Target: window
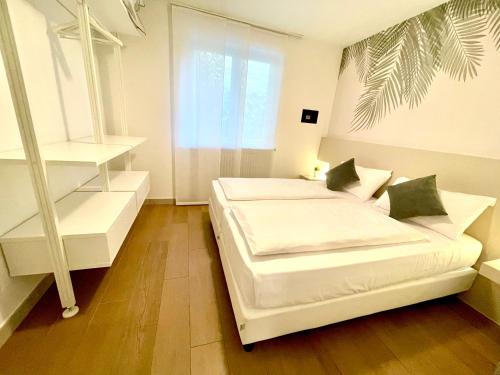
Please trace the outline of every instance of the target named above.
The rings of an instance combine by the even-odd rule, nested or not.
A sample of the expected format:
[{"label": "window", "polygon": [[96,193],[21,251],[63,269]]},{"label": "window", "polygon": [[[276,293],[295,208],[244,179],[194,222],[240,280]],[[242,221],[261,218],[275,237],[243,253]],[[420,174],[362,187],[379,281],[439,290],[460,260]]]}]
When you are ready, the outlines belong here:
[{"label": "window", "polygon": [[[218,124],[210,124],[210,115],[206,116],[206,124],[200,118],[194,119],[192,124],[184,123],[179,130],[178,139],[181,147],[191,148],[196,147],[232,149],[275,149],[275,134],[281,82],[282,66],[282,58],[279,54],[251,47],[247,54],[250,58],[229,48],[225,55],[208,51],[196,51],[193,57],[194,63],[190,64],[196,75],[204,77],[197,80],[197,105],[207,107],[201,111],[197,107],[197,111],[206,113],[218,109],[214,102],[220,94],[222,102],[220,117],[214,116],[214,120],[220,119]],[[215,96],[209,99],[209,95]]]}]

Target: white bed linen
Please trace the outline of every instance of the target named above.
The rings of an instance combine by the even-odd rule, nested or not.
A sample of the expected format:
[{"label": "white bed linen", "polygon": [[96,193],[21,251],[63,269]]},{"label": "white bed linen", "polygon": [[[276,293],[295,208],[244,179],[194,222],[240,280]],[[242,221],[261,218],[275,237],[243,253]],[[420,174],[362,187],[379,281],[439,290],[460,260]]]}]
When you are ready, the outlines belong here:
[{"label": "white bed linen", "polygon": [[264,256],[253,256],[248,249],[236,223],[229,210],[225,209],[222,224],[222,237],[230,266],[246,305],[256,308],[268,308],[295,305],[320,301],[372,290],[407,281],[416,280],[471,266],[476,262],[480,254],[482,246],[480,242],[467,235],[462,235],[458,240],[452,240],[429,229],[413,224],[409,224],[429,237],[429,241],[422,243],[416,242],[412,243],[378,246],[369,246],[340,250],[311,253],[285,254]]},{"label": "white bed linen", "polygon": [[234,216],[249,249],[253,255],[264,256],[275,254],[307,252],[341,249],[363,246],[402,243],[426,240],[427,237],[407,224],[397,221],[358,202],[352,202],[341,199],[308,199],[306,200],[288,200],[254,201],[250,204],[243,206],[235,206],[230,210]]},{"label": "white bed linen", "polygon": [[210,195],[209,200],[209,204],[212,208],[215,217],[217,230],[219,233],[221,230],[221,226],[223,218],[223,213],[226,208],[230,208],[239,205],[244,205],[249,203],[253,201],[230,201],[226,199],[224,192],[218,181],[214,180],[212,182]]},{"label": "white bed linen", "polygon": [[346,193],[329,190],[326,186],[326,182],[322,181],[311,181],[303,179],[258,178],[219,178],[219,182],[223,190],[227,200],[236,201],[264,200],[301,199],[343,198]]},{"label": "white bed linen", "polygon": [[[212,181],[210,196],[209,199],[209,204],[213,209],[213,211],[216,221],[217,230],[220,231],[221,221],[222,223],[223,213],[224,209],[241,205],[241,206],[245,206],[253,201],[236,201],[228,200],[218,180]],[[351,201],[361,201],[358,197],[352,194],[345,192],[337,192],[336,197]],[[326,182],[310,181],[308,183],[324,185]]]}]

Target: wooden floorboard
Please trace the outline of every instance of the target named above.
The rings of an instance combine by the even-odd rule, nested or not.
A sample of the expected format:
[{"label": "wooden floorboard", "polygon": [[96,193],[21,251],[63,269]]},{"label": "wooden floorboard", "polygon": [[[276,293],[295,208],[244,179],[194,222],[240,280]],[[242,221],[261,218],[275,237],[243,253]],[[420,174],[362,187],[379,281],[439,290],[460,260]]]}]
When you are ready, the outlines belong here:
[{"label": "wooden floorboard", "polygon": [[190,347],[189,296],[189,282],[187,277],[164,280],[160,311],[157,329],[152,368],[152,374],[163,374],[168,373],[174,375],[181,375],[188,374],[190,370]]},{"label": "wooden floorboard", "polygon": [[219,316],[213,279],[211,264],[212,260],[209,255],[207,249],[190,250],[189,261],[189,278],[190,300],[191,345],[196,346],[211,343],[222,339]]},{"label": "wooden floorboard", "polygon": [[223,346],[221,342],[214,342],[212,343],[198,346],[191,348],[191,375],[203,375],[205,374],[222,375],[230,374],[227,366]]},{"label": "wooden floorboard", "polygon": [[0,350],[0,374],[12,375],[23,374],[233,374],[237,375],[282,374],[341,374],[492,374],[500,357],[500,328],[455,298],[451,297],[398,309],[258,343],[252,353],[242,351],[206,206],[192,206],[146,205],[141,211],[111,268],[71,272],[80,312],[75,318],[65,320],[60,317],[61,311],[56,289],[52,286],[13,335]]},{"label": "wooden floorboard", "polygon": [[172,223],[170,226],[170,237],[168,241],[169,247],[166,264],[165,273],[165,277],[166,279],[182,277],[188,277],[189,264],[188,241],[188,223]]}]

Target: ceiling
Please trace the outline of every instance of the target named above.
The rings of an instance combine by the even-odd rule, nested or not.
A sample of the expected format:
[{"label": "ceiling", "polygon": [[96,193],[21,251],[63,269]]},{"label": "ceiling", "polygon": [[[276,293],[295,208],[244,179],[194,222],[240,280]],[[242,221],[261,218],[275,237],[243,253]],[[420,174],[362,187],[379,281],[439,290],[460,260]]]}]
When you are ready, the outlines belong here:
[{"label": "ceiling", "polygon": [[363,39],[398,23],[421,13],[445,2],[441,0],[178,0],[178,2],[201,8],[248,21],[264,26],[288,32],[302,34],[306,37],[326,41],[339,46],[346,46]]}]

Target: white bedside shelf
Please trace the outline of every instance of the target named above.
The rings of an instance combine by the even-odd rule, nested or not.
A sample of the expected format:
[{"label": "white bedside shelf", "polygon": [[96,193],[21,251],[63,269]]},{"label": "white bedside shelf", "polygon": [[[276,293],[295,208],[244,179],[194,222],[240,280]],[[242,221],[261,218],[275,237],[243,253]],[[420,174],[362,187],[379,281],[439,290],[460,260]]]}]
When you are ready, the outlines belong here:
[{"label": "white bedside shelf", "polygon": [[[137,214],[134,192],[73,192],[55,204],[59,219],[60,231],[63,241],[70,270],[104,267],[111,266]],[[11,276],[27,275],[53,272],[48,249],[39,215],[36,215],[1,237],[0,241]]]},{"label": "white bedside shelf", "polygon": [[[109,171],[110,185],[110,190],[114,192],[135,192],[137,213],[140,210],[149,192],[150,186],[149,171]],[[77,190],[84,192],[97,192],[102,191],[102,187],[103,185],[101,176],[98,176],[93,179],[82,186]]]},{"label": "white bedside shelf", "polygon": [[[138,146],[146,141],[145,137],[118,136],[112,135],[105,135],[103,139],[103,144],[108,145],[117,145],[128,146],[134,148]],[[95,140],[93,136],[88,136],[90,137],[86,137],[75,139],[74,138],[73,142],[96,144]]]},{"label": "white bedside shelf", "polygon": [[[40,146],[40,150],[42,157],[47,163],[56,164],[67,164],[90,165],[98,166],[123,154],[131,150],[130,146],[114,144],[113,145],[75,142],[59,142]],[[23,149],[17,149],[15,150],[0,152],[0,160],[5,161],[26,161],[25,154]]]},{"label": "white bedside shelf", "polygon": [[487,261],[482,263],[480,267],[479,273],[485,277],[500,285],[500,259],[496,259],[496,260]]}]

